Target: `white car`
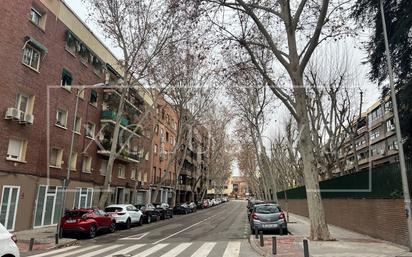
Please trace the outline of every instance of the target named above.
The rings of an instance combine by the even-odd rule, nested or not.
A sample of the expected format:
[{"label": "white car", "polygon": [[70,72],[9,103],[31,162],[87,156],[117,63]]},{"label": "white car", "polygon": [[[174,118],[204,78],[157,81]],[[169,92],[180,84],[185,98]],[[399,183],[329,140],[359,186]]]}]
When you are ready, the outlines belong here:
[{"label": "white car", "polygon": [[0,256],[15,257],[20,257],[19,249],[18,248],[16,244],[17,241],[15,235],[10,234],[4,226],[0,223]]},{"label": "white car", "polygon": [[130,204],[114,204],[106,207],[104,211],[110,215],[116,220],[116,224],[120,224],[125,226],[128,230],[130,228],[132,224],[136,224],[141,225],[143,224],[143,213],[138,209],[134,206]]}]

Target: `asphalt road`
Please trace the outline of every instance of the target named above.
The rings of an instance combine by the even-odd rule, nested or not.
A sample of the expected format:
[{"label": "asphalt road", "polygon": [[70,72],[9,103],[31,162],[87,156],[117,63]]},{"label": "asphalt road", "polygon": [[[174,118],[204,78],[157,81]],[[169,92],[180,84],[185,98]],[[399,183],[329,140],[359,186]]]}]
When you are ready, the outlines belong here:
[{"label": "asphalt road", "polygon": [[87,239],[79,240],[79,245],[40,253],[33,253],[35,257],[79,257],[108,256],[113,257],[117,256],[152,257],[229,257],[256,257],[258,256],[250,247],[247,239],[250,233],[246,215],[246,201],[235,201],[235,200],[204,210],[199,210],[195,213],[184,215],[173,216],[174,218],[144,225],[140,227],[134,227],[129,230],[121,230],[117,231],[113,234],[102,234],[93,239]]}]

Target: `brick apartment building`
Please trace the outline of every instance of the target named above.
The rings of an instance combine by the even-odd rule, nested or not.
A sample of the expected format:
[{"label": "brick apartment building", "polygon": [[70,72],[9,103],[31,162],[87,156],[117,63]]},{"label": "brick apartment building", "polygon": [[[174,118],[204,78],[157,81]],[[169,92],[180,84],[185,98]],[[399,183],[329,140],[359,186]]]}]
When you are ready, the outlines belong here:
[{"label": "brick apartment building", "polygon": [[[54,0],[34,0],[32,1],[1,1],[0,6],[4,14],[0,19],[3,25],[0,40],[1,48],[0,55],[2,59],[0,80],[2,84],[0,108],[4,118],[0,120],[0,125],[3,135],[0,140],[0,207],[0,222],[10,230],[21,230],[56,225],[61,215],[63,194],[61,189],[68,170],[70,167],[70,181],[65,208],[93,207],[97,202],[104,179],[108,156],[108,140],[113,130],[116,107],[116,97],[120,96],[116,90],[99,86],[82,89],[73,85],[94,85],[105,82],[114,83],[119,77],[119,71],[115,57],[62,1]],[[130,89],[121,128],[122,135],[134,134],[130,140],[124,142],[126,146],[115,163],[112,178],[112,197],[109,202],[123,203],[130,202],[144,202],[149,185],[150,171],[151,154],[142,156],[142,137],[128,126],[138,120],[146,101],[137,90]],[[70,141],[74,130],[74,144],[69,164]],[[102,142],[103,150],[93,142],[97,139]],[[75,116],[75,105],[78,100],[78,110]]]},{"label": "brick apartment building", "polygon": [[[358,169],[361,170],[370,166],[373,167],[387,163],[398,162],[398,146],[396,137],[395,126],[392,108],[392,103],[390,97],[386,96],[369,107],[365,113],[363,113],[355,125],[357,130],[356,135],[354,139],[355,151],[351,140],[347,139],[344,147],[341,152],[341,162],[345,165],[344,173],[345,173],[355,170],[355,152],[358,160]],[[335,170],[334,175],[338,176],[342,173],[338,170]]]}]

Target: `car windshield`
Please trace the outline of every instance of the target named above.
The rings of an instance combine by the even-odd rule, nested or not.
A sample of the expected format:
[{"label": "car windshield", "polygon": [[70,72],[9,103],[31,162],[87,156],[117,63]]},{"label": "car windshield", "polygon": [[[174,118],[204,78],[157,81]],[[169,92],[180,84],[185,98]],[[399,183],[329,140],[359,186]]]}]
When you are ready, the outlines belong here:
[{"label": "car windshield", "polygon": [[276,213],[280,212],[279,208],[277,206],[273,205],[257,205],[255,211],[257,213],[268,214],[272,213]]},{"label": "car windshield", "polygon": [[65,213],[65,217],[79,217],[84,216],[82,215],[89,213],[86,211],[69,211]]},{"label": "car windshield", "polygon": [[105,207],[105,212],[117,212],[115,211],[119,212],[123,210],[123,208],[121,207],[107,207],[106,209]]}]

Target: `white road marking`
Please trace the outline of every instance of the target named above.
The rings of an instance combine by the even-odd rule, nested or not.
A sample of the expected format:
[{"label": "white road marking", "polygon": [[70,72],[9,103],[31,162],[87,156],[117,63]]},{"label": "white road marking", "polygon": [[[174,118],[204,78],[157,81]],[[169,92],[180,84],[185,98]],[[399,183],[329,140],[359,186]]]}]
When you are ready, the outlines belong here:
[{"label": "white road marking", "polygon": [[109,255],[106,256],[109,257],[113,255],[122,255],[127,254],[135,250],[144,246],[146,245],[144,244],[136,244],[121,250]]},{"label": "white road marking", "polygon": [[177,256],[191,245],[193,244],[191,243],[184,243],[180,244],[166,253],[161,256],[162,257],[175,257]]},{"label": "white road marking", "polygon": [[196,252],[191,255],[191,257],[207,257],[212,250],[213,248],[216,244],[216,242],[207,242],[209,243],[204,243]]},{"label": "white road marking", "polygon": [[240,252],[240,250],[241,242],[229,242],[223,255],[223,257],[238,257]]},{"label": "white road marking", "polygon": [[157,245],[156,245],[138,254],[133,256],[134,257],[146,257],[150,255],[167,246],[169,244],[159,244]]},{"label": "white road marking", "polygon": [[[79,249],[75,251],[70,251],[67,253],[56,255],[60,257],[65,257],[67,256],[76,254],[87,251],[100,247],[102,246],[100,245],[93,245],[93,246],[82,248]],[[54,254],[53,256],[55,256]]]},{"label": "white road marking", "polygon": [[71,246],[69,247],[60,249],[52,251],[50,251],[48,252],[35,255],[31,255],[31,257],[40,257],[47,256],[53,254],[59,253],[72,250],[77,248],[80,246]]},{"label": "white road marking", "polygon": [[189,229],[206,221],[216,216],[217,216],[217,214],[212,216],[211,216],[201,221],[194,224],[179,231],[168,236],[153,243],[153,244],[157,244],[167,239],[172,237],[185,231]]},{"label": "white road marking", "polygon": [[101,249],[96,251],[90,252],[86,254],[80,255],[80,257],[86,257],[101,256],[99,255],[109,251],[114,249],[117,248],[124,246],[125,245],[121,245],[115,244],[117,245],[112,245]]},{"label": "white road marking", "polygon": [[[134,235],[132,236],[130,236],[118,239],[119,240],[139,240],[141,239],[148,234],[150,233],[148,231],[147,233]],[[136,237],[137,236],[139,237]]]}]

